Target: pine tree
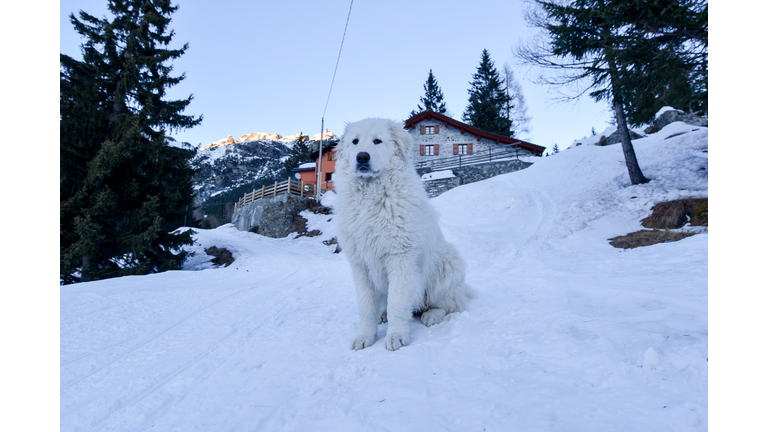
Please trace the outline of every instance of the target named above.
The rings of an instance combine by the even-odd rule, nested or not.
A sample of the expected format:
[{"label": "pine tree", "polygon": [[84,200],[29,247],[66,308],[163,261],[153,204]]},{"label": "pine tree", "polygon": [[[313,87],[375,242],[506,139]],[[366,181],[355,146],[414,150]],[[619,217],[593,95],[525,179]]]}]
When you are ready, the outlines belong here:
[{"label": "pine tree", "polygon": [[428,77],[423,87],[426,94],[420,98],[421,104],[418,104],[416,110],[411,111],[409,117],[412,117],[422,112],[429,110],[442,114],[446,114],[446,106],[443,100],[443,94],[430,68]]},{"label": "pine tree", "polygon": [[483,130],[505,136],[513,136],[512,122],[506,115],[506,108],[510,98],[506,93],[501,81],[499,74],[490,58],[488,51],[484,49],[482,55],[480,64],[470,83],[468,106],[462,116],[464,122]]},{"label": "pine tree", "polygon": [[63,284],[126,275],[145,274],[180,268],[187,255],[180,247],[192,244],[191,231],[171,233],[191,217],[193,204],[192,178],[195,172],[188,165],[195,151],[172,145],[173,140],[165,133],[193,127],[201,122],[203,118],[181,114],[191,101],[192,96],[182,100],[164,100],[166,89],[182,81],[185,76],[171,77],[172,67],[165,63],[180,57],[188,47],[187,43],[180,49],[166,49],[175,33],[167,28],[171,14],[177,10],[168,0],[110,0],[108,7],[113,19],[98,19],[81,11],[78,18],[70,14],[70,20],[76,29],[86,40],[82,47],[83,61],[61,54],[60,113],[60,273]]},{"label": "pine tree", "polygon": [[541,77],[540,82],[557,87],[587,83],[586,88],[579,88],[577,97],[587,93],[596,100],[609,100],[612,106],[631,183],[636,184],[648,182],[640,169],[629,136],[628,124],[637,125],[651,120],[654,113],[663,105],[680,103],[706,110],[707,44],[707,0],[594,0],[554,1],[534,0],[538,8],[533,10],[525,17],[531,26],[543,30],[543,38],[538,35],[532,44],[518,49],[517,54],[524,62],[559,72],[553,77]]},{"label": "pine tree", "polygon": [[308,136],[300,133],[298,138],[294,142],[289,156],[283,164],[283,171],[280,176],[284,179],[287,178],[291,175],[291,171],[304,163],[312,162],[311,154],[312,152],[307,142],[308,140]]},{"label": "pine tree", "polygon": [[608,16],[630,17],[624,25],[625,31],[619,35],[632,42],[616,53],[620,73],[616,81],[623,94],[627,123],[637,126],[651,122],[658,110],[665,106],[678,107],[693,112],[708,112],[708,5],[706,0],[614,0],[615,4],[609,10],[616,8],[616,13]]}]

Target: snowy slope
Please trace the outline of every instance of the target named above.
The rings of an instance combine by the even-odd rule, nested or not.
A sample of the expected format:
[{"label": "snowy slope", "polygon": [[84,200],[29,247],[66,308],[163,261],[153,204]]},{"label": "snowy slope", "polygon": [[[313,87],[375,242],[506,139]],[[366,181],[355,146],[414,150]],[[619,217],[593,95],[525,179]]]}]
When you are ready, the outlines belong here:
[{"label": "snowy slope", "polygon": [[[642,170],[653,182],[630,187],[620,146],[582,145],[539,160],[531,168],[454,189],[430,201],[439,211],[445,236],[459,248],[468,263],[468,281],[480,294],[469,310],[428,329],[413,319],[411,344],[393,353],[384,349],[380,339],[373,347],[354,352],[348,348],[358,323],[352,278],[344,255],[321,243],[334,235],[332,215],[307,214],[311,226],[324,232],[320,237],[272,239],[224,226],[214,230],[197,230],[197,256],[186,264],[188,270],[94,282],[61,287],[61,431],[364,431],[444,430],[599,431],[707,431],[708,399],[707,231],[680,241],[624,251],[610,246],[606,239],[641,229],[639,222],[656,202],[685,197],[706,197],[708,130],[675,122],[653,136],[633,141]],[[237,261],[228,268],[212,268],[201,249],[214,245],[231,249]],[[379,339],[386,333],[386,324],[379,326]]]}]

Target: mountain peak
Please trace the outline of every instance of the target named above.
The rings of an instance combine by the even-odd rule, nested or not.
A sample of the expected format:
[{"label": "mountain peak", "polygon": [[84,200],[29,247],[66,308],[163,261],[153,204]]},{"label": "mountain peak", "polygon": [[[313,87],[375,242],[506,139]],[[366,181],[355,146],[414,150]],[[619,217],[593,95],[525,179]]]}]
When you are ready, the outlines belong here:
[{"label": "mountain peak", "polygon": [[[295,134],[284,137],[278,134],[273,133],[253,132],[255,133],[241,135],[238,139],[234,139],[232,135],[229,136],[216,142],[211,143],[199,149],[201,151],[212,148],[218,147],[222,147],[248,141],[261,140],[265,140],[289,142],[297,140],[300,135],[309,136],[306,134]],[[323,133],[322,139],[326,140],[336,137],[334,133],[327,129]],[[319,133],[312,136],[309,140],[316,141],[321,139],[321,135]]]}]

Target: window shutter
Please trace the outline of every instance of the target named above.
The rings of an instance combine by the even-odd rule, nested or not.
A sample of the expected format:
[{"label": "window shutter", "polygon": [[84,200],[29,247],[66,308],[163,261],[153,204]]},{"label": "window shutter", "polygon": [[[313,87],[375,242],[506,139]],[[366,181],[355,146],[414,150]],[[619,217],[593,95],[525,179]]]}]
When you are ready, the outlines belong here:
[{"label": "window shutter", "polygon": [[434,147],[434,155],[439,155],[439,144],[435,144]]},{"label": "window shutter", "polygon": [[425,127],[426,126],[422,125],[420,127],[420,134],[425,134]]},{"label": "window shutter", "polygon": [[439,125],[435,125],[434,128],[434,133],[437,134],[439,133]]},{"label": "window shutter", "polygon": [[458,144],[453,144],[453,154],[456,155],[458,154]]},{"label": "window shutter", "polygon": [[[425,155],[425,147],[424,145],[420,145],[420,155],[423,156]],[[422,127],[423,129],[423,126]]]},{"label": "window shutter", "polygon": [[470,142],[468,145],[468,154],[472,154],[473,152],[473,143]]}]

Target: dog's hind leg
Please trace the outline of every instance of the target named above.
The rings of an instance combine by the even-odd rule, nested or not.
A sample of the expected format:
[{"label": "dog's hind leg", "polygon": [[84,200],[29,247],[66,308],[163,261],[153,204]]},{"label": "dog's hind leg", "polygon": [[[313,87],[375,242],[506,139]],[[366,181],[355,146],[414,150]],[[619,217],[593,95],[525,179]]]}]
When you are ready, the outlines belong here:
[{"label": "dog's hind leg", "polygon": [[424,312],[423,312],[420,319],[425,326],[429,326],[440,323],[448,313],[442,308],[432,308]]}]

